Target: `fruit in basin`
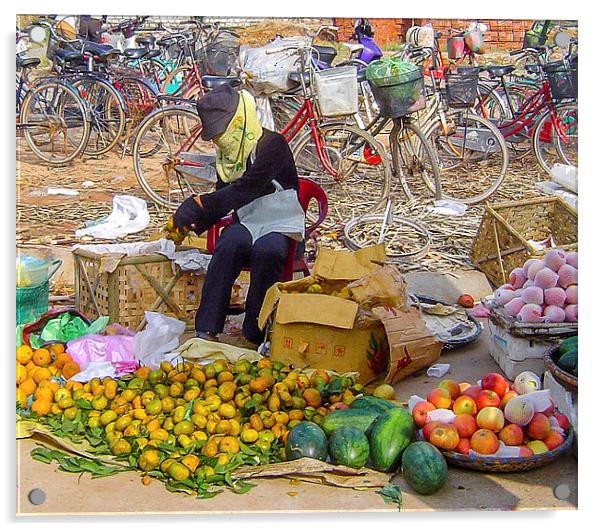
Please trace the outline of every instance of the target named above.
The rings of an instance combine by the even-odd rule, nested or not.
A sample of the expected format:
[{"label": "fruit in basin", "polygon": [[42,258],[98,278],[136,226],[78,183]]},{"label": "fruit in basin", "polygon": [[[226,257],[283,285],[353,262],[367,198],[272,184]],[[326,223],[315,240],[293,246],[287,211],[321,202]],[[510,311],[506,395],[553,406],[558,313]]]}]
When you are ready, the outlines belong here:
[{"label": "fruit in basin", "polygon": [[433,430],[440,425],[444,424],[443,423],[436,421],[432,421],[434,422],[427,422],[422,429],[422,433],[424,440],[429,441],[430,439],[430,435]]},{"label": "fruit in basin", "polygon": [[553,450],[559,446],[564,442],[564,437],[559,433],[557,431],[551,430],[543,441],[549,450]]},{"label": "fruit in basin", "polygon": [[475,400],[479,393],[483,390],[480,386],[476,385],[471,385],[461,393],[465,396],[471,397],[474,401]]},{"label": "fruit in basin", "polygon": [[450,395],[452,400],[454,400],[460,396],[461,392],[459,384],[455,381],[450,379],[444,379],[439,383],[438,388],[447,390]]},{"label": "fruit in basin", "polygon": [[497,433],[504,427],[504,415],[500,409],[493,407],[486,407],[477,413],[476,421],[479,428],[490,430]]},{"label": "fruit in basin", "polygon": [[509,424],[502,428],[499,433],[498,436],[501,441],[508,446],[518,446],[522,444],[524,437],[523,429],[519,426],[515,424]]},{"label": "fruit in basin", "polygon": [[476,415],[477,411],[477,405],[474,399],[466,395],[461,395],[454,401],[453,408],[453,412],[457,415],[465,414],[472,415]]},{"label": "fruit in basin", "polygon": [[548,448],[543,441],[539,440],[534,440],[527,443],[527,446],[535,455],[544,453],[550,450]]},{"label": "fruit in basin", "polygon": [[519,397],[515,397],[507,403],[504,409],[504,417],[511,423],[517,424],[521,426],[525,426],[530,422],[534,415],[534,406],[531,402],[524,400]]},{"label": "fruit in basin", "polygon": [[448,409],[451,404],[451,395],[446,389],[437,388],[430,391],[427,395],[427,401],[434,405],[437,409]]},{"label": "fruit in basin", "polygon": [[426,424],[428,412],[436,409],[434,405],[426,401],[422,401],[417,403],[412,411],[412,415],[415,423],[418,428],[422,428]]},{"label": "fruit in basin", "polygon": [[532,450],[527,446],[526,445],[522,445],[518,447],[520,448],[519,452],[519,457],[530,457],[534,455]]},{"label": "fruit in basin", "polygon": [[499,396],[493,391],[488,389],[484,389],[477,395],[476,402],[478,410],[481,410],[487,407],[499,407],[501,401]]},{"label": "fruit in basin", "polygon": [[548,435],[551,429],[550,421],[548,420],[547,416],[542,413],[535,413],[532,419],[529,423],[526,428],[526,435],[532,439],[541,440],[545,439]]},{"label": "fruit in basin", "polygon": [[514,390],[510,390],[501,399],[499,407],[502,409],[504,409],[506,405],[509,401],[517,396],[519,396],[518,392]]},{"label": "fruit in basin", "polygon": [[471,449],[480,454],[487,455],[495,454],[499,447],[499,441],[495,433],[487,429],[480,429],[474,433],[470,439]]},{"label": "fruit in basin", "polygon": [[441,424],[430,433],[429,442],[443,451],[451,451],[455,449],[460,439],[457,429],[452,424]]},{"label": "fruit in basin", "polygon": [[470,443],[470,439],[466,438],[460,438],[460,440],[458,444],[455,449],[456,452],[466,455],[468,455],[470,451],[471,447]]},{"label": "fruit in basin", "polygon": [[501,399],[506,393],[509,389],[509,384],[503,376],[497,373],[489,373],[484,375],[481,381],[481,388],[491,390],[495,392]]},{"label": "fruit in basin", "polygon": [[473,415],[467,414],[460,414],[454,419],[453,424],[457,430],[460,437],[469,439],[478,428],[477,423]]}]

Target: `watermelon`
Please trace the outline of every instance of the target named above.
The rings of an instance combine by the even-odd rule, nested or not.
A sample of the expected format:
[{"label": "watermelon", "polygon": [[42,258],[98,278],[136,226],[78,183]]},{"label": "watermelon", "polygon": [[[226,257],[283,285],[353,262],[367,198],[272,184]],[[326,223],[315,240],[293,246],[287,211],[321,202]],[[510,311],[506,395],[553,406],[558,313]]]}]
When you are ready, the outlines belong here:
[{"label": "watermelon", "polygon": [[370,430],[370,451],[371,459],[375,469],[384,472],[393,472],[398,468],[401,460],[401,456],[406,447],[410,444],[414,433],[414,423],[411,415],[406,408],[394,408],[384,413],[377,418]]},{"label": "watermelon", "polygon": [[329,441],[329,453],[335,463],[358,469],[363,467],[368,459],[370,450],[368,438],[365,435],[362,430],[352,426],[344,426],[334,431]]},{"label": "watermelon", "polygon": [[562,369],[568,372],[572,372],[577,366],[578,360],[578,351],[575,349],[567,352],[560,356],[558,360],[558,366]]},{"label": "watermelon", "polygon": [[328,442],[324,431],[315,423],[308,421],[302,421],[291,429],[286,440],[285,451],[287,460],[294,460],[303,457],[308,457],[324,461],[328,458]]},{"label": "watermelon", "polygon": [[351,404],[350,409],[360,409],[373,410],[380,414],[392,409],[396,406],[390,402],[390,401],[376,397],[372,396],[363,396],[358,398]]},{"label": "watermelon", "polygon": [[404,478],[413,489],[420,494],[432,494],[436,492],[445,484],[448,473],[448,469],[447,464],[442,454],[435,446],[428,442],[420,441],[410,444],[405,450],[402,457],[402,469]]},{"label": "watermelon", "polygon": [[578,349],[578,336],[573,336],[563,341],[559,346],[559,357],[566,353],[570,351]]},{"label": "watermelon", "polygon": [[375,420],[378,417],[379,413],[373,410],[353,409],[337,410],[328,413],[324,418],[322,427],[327,436],[330,437],[336,429],[345,426],[352,426],[360,429],[363,433],[367,433]]}]

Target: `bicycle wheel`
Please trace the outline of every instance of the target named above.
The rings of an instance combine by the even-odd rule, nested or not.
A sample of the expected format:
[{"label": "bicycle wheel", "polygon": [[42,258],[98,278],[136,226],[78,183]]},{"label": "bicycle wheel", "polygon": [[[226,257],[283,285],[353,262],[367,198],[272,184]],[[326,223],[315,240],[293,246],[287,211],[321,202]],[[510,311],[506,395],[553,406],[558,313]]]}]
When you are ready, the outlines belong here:
[{"label": "bicycle wheel", "polygon": [[[509,158],[504,138],[492,122],[465,110],[459,109],[448,113],[445,126],[439,119],[433,122],[426,134],[429,144],[435,147],[440,170],[440,178],[442,197],[468,204],[476,204],[492,196],[504,180]],[[433,193],[436,189],[436,181],[426,178],[425,183]]]},{"label": "bicycle wheel", "polygon": [[299,176],[314,180],[325,190],[329,201],[329,211],[325,221],[326,225],[341,224],[354,217],[373,212],[383,205],[389,194],[390,184],[390,171],[387,155],[382,145],[369,134],[355,126],[336,123],[319,125],[316,137],[313,131],[306,132],[293,147],[293,155]]},{"label": "bicycle wheel", "polygon": [[90,124],[86,105],[76,90],[66,83],[58,80],[43,81],[33,87],[24,98],[21,108],[19,122],[25,139],[28,145],[37,157],[53,166],[67,163],[80,156],[87,144],[90,133]]},{"label": "bicycle wheel", "polygon": [[145,193],[158,205],[173,209],[191,194],[207,193],[214,190],[215,184],[203,178],[204,173],[196,168],[177,164],[177,160],[201,161],[201,156],[215,156],[215,148],[211,142],[204,142],[199,138],[189,146],[191,137],[199,131],[201,124],[198,114],[193,110],[179,106],[170,106],[156,111],[144,119],[137,132],[133,144],[133,153],[135,174]]},{"label": "bicycle wheel", "polygon": [[120,140],[120,147],[126,149],[127,154],[131,154],[131,150],[128,146],[129,141],[133,136],[137,128],[144,118],[152,112],[157,106],[157,94],[147,82],[135,77],[123,77],[114,82],[115,86],[119,91],[123,99],[126,112],[126,125]]},{"label": "bicycle wheel", "polygon": [[[440,178],[439,166],[435,150],[422,131],[413,122],[404,122],[402,127],[397,134],[396,138],[391,147],[393,158],[394,175],[399,178],[403,190],[408,199],[412,199],[413,195],[410,189],[414,190],[424,187],[425,182],[435,182],[435,195],[441,195],[437,188]],[[410,182],[410,188],[407,187]]]},{"label": "bicycle wheel", "polygon": [[345,242],[348,248],[354,251],[370,246],[382,243],[385,247],[385,251],[388,258],[394,260],[419,260],[428,254],[432,243],[431,235],[427,229],[414,221],[392,213],[392,205],[389,205],[384,214],[373,214],[351,219],[345,226],[344,231]]},{"label": "bicycle wheel", "polygon": [[125,107],[122,97],[112,85],[104,80],[91,77],[81,77],[72,82],[73,86],[78,90],[81,97],[87,103],[90,114],[90,121],[91,125],[90,134],[85,153],[91,156],[98,156],[108,152],[116,146],[122,136],[126,123]]},{"label": "bicycle wheel", "polygon": [[167,74],[161,88],[161,93],[174,96],[180,96],[183,89],[182,84],[184,79],[193,68],[189,65],[181,65]]},{"label": "bicycle wheel", "polygon": [[578,113],[576,104],[570,103],[555,106],[555,116],[549,111],[542,115],[534,128],[532,136],[532,150],[538,162],[544,171],[551,175],[552,166],[556,163],[578,166]]}]

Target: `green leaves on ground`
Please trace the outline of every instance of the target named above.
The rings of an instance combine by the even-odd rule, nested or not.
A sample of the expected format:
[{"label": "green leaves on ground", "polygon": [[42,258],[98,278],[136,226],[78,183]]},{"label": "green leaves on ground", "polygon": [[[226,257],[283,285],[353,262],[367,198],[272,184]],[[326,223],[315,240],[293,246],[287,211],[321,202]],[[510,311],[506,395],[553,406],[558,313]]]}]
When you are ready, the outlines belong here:
[{"label": "green leaves on ground", "polygon": [[402,495],[400,487],[395,484],[389,483],[377,492],[386,503],[394,504],[398,506],[398,509],[401,513],[402,507]]},{"label": "green leaves on ground", "polygon": [[30,452],[33,459],[50,465],[54,461],[59,462],[59,469],[71,473],[81,473],[88,472],[94,478],[109,476],[130,469],[119,466],[113,466],[105,464],[96,460],[80,456],[76,456],[58,450],[54,450],[44,447],[37,447]]}]

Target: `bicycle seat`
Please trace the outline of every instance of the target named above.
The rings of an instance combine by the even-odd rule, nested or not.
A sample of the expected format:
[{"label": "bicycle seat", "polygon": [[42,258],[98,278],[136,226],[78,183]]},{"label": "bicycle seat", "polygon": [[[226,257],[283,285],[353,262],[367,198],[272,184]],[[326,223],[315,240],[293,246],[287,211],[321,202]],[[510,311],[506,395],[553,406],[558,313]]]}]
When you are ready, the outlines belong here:
[{"label": "bicycle seat", "polygon": [[532,74],[536,74],[540,71],[540,67],[538,64],[534,63],[528,63],[530,64],[526,64],[524,68],[525,68],[526,71]]},{"label": "bicycle seat", "polygon": [[39,58],[30,57],[30,58],[24,57],[26,58],[21,58],[17,56],[16,66],[22,68],[30,68],[35,67],[39,65],[41,61]]},{"label": "bicycle seat", "polygon": [[129,48],[124,51],[124,54],[127,58],[136,60],[141,58],[145,56],[149,53],[149,50],[145,48]]},{"label": "bicycle seat", "polygon": [[150,35],[145,35],[143,36],[139,36],[135,38],[136,42],[142,45],[150,47],[154,45],[155,41],[156,40],[154,36]]},{"label": "bicycle seat", "polygon": [[491,77],[501,77],[507,75],[511,73],[516,69],[513,65],[502,66],[494,65],[496,66],[488,66],[487,71]]},{"label": "bicycle seat", "polygon": [[145,57],[147,59],[151,59],[160,55],[161,55],[161,51],[156,49],[152,49],[154,50],[150,50]]},{"label": "bicycle seat", "polygon": [[112,45],[101,44],[90,41],[86,41],[84,44],[84,51],[92,53],[92,54],[100,56],[109,52],[116,49],[111,46]]},{"label": "bicycle seat", "polygon": [[[293,83],[301,84],[301,72],[291,72],[288,77],[290,81],[295,82]],[[310,85],[310,74],[307,72],[303,72],[303,80],[306,85]]]},{"label": "bicycle seat", "polygon": [[333,47],[327,46],[314,45],[312,51],[315,57],[315,52],[319,53],[317,59],[325,63],[330,66],[337,54],[337,50]]},{"label": "bicycle seat", "polygon": [[233,87],[236,87],[242,84],[242,80],[240,78],[233,76],[221,76],[205,75],[201,77],[202,84],[206,89],[212,90],[224,84],[228,84]]}]

